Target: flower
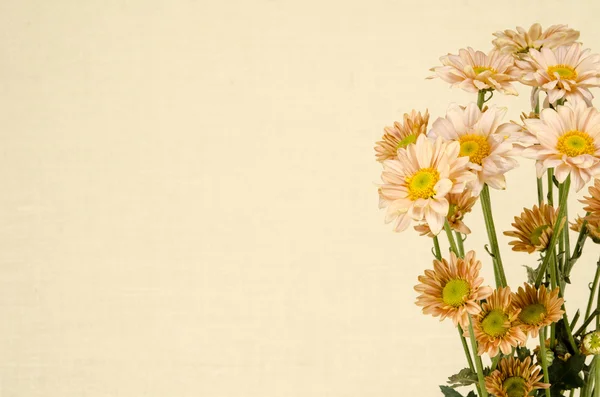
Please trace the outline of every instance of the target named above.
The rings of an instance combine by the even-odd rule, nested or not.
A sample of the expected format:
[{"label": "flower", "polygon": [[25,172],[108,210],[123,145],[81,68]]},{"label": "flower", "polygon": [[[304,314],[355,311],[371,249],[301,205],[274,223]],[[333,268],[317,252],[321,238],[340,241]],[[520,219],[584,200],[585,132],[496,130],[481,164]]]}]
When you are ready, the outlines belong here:
[{"label": "flower", "polygon": [[[460,49],[458,55],[449,54],[441,57],[440,60],[443,66],[434,67],[430,69],[439,77],[453,86],[458,86],[466,91],[475,93],[481,90],[497,90],[503,93],[511,95],[518,95],[518,93],[511,83],[519,79],[521,71],[515,67],[513,57],[509,54],[502,54],[497,51],[492,51],[486,54],[480,51],[476,51],[469,47],[466,49]],[[435,78],[437,76],[431,76],[427,79]]]},{"label": "flower", "polygon": [[485,378],[485,386],[487,391],[497,397],[524,397],[529,395],[534,389],[546,389],[550,387],[550,384],[539,382],[543,377],[540,367],[531,363],[531,357],[527,357],[522,361],[511,356],[502,358],[499,363],[498,368]]},{"label": "flower", "polygon": [[396,121],[392,127],[385,127],[382,141],[377,142],[375,148],[377,160],[381,162],[388,159],[396,158],[398,148],[405,148],[409,143],[414,143],[419,135],[426,133],[429,117],[427,109],[423,115],[419,112],[412,110],[410,114],[405,113],[403,117],[403,125]]},{"label": "flower", "polygon": [[568,100],[581,99],[591,106],[592,95],[588,88],[600,86],[600,54],[590,54],[590,49],[582,50],[580,43],[575,43],[568,46],[559,47],[554,50],[544,47],[539,50],[531,49],[528,55],[522,60],[516,60],[516,65],[523,70],[522,83],[539,88],[547,92],[549,102],[554,103],[558,100],[564,98]]},{"label": "flower", "polygon": [[576,232],[580,232],[583,225],[584,220],[587,221],[586,226],[587,233],[594,243],[600,244],[600,217],[598,216],[589,215],[585,217],[578,216],[575,221],[571,223],[571,230]]},{"label": "flower", "polygon": [[430,133],[432,137],[441,136],[446,140],[459,142],[460,146],[460,156],[468,157],[470,169],[477,174],[477,180],[472,183],[471,187],[477,196],[485,184],[497,189],[504,189],[506,185],[504,174],[519,165],[517,161],[511,157],[513,146],[510,136],[521,128],[512,123],[499,124],[507,109],[493,106],[482,112],[475,103],[471,103],[464,108],[455,104],[450,105],[445,118],[438,118],[433,124]]},{"label": "flower", "polygon": [[586,334],[582,340],[581,345],[581,352],[586,355],[596,355],[600,354],[600,332],[597,330],[590,332]]},{"label": "flower", "polygon": [[552,49],[561,46],[570,45],[579,38],[580,32],[569,28],[567,25],[553,25],[544,31],[539,23],[534,23],[527,32],[521,27],[516,28],[517,31],[509,30],[499,31],[493,34],[497,38],[492,41],[495,48],[503,53],[509,53],[518,56],[529,52],[530,49],[538,50],[542,47]]},{"label": "flower", "polygon": [[587,188],[590,195],[590,197],[585,196],[580,202],[586,205],[583,209],[588,212],[592,215],[596,216],[600,216],[600,179],[594,179],[594,185]]},{"label": "flower", "polygon": [[540,328],[551,324],[560,320],[564,312],[561,308],[565,301],[557,295],[560,293],[558,288],[548,292],[546,288],[543,284],[538,288],[524,282],[524,287],[519,287],[518,292],[512,294],[512,303],[514,308],[520,310],[518,317],[518,323],[522,330],[533,338],[537,338]]},{"label": "flower", "polygon": [[[516,239],[509,242],[513,251],[521,251],[531,253],[535,251],[544,251],[549,245],[558,216],[558,210],[549,205],[542,203],[540,207],[534,205],[532,209],[525,208],[519,217],[514,217],[514,223],[511,225],[517,230],[511,231],[505,231],[504,235],[511,237],[516,237]],[[562,229],[566,218],[563,218],[559,231]]]},{"label": "flower", "polygon": [[[471,230],[462,221],[465,215],[470,212],[473,206],[477,200],[479,196],[473,196],[471,190],[466,190],[461,193],[454,194],[450,193],[446,197],[449,203],[449,210],[446,218],[452,230],[465,234],[470,234]],[[430,237],[434,236],[426,222],[415,226],[414,228],[421,236],[426,235]]]},{"label": "flower", "polygon": [[525,148],[521,153],[522,156],[537,160],[536,165],[538,179],[542,176],[548,168],[555,167],[555,178],[562,184],[569,174],[577,192],[581,190],[590,179],[600,174],[600,113],[595,107],[588,107],[581,101],[576,101],[554,109],[548,108],[543,110],[540,115],[540,119],[524,119],[525,125],[530,133],[535,135],[538,143]]},{"label": "flower", "polygon": [[483,278],[479,277],[479,272],[482,266],[481,262],[475,258],[475,251],[468,251],[464,258],[458,258],[454,253],[450,253],[450,262],[445,259],[433,261],[434,270],[426,270],[424,275],[417,277],[420,282],[414,289],[421,294],[417,298],[416,304],[421,307],[424,314],[430,314],[435,317],[440,317],[440,321],[448,317],[452,319],[455,326],[459,324],[464,327],[468,326],[469,322],[468,318],[469,314],[476,315],[481,311],[479,301],[487,297],[493,292],[489,286],[481,286]]},{"label": "flower", "polygon": [[512,295],[509,287],[501,288],[494,290],[492,294],[482,306],[482,310],[478,315],[474,317],[474,334],[478,344],[478,355],[482,355],[487,352],[491,357],[497,356],[499,349],[503,354],[510,355],[512,347],[525,344],[527,337],[518,325],[518,320],[519,310],[514,308],[511,301]]},{"label": "flower", "polygon": [[467,159],[458,156],[460,148],[457,142],[444,142],[441,137],[434,141],[424,135],[419,135],[416,142],[398,150],[398,159],[383,161],[382,179],[384,183],[380,187],[380,206],[387,208],[385,222],[394,222],[394,231],[403,231],[410,225],[411,219],[418,221],[425,219],[433,234],[437,235],[443,227],[445,219],[449,209],[449,204],[445,196],[449,193],[459,193],[463,191],[466,183],[475,177],[467,168]]}]

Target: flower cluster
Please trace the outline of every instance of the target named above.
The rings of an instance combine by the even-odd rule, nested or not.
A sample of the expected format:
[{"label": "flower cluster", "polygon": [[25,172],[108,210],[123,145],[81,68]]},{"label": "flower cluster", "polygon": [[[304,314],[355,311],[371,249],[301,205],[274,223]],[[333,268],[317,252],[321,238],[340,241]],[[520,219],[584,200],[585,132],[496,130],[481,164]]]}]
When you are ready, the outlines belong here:
[{"label": "flower cluster", "polygon": [[[592,89],[600,86],[600,54],[594,54],[577,41],[581,33],[564,25],[553,25],[545,30],[537,22],[528,29],[505,30],[494,33],[493,48],[486,52],[468,47],[440,58],[441,66],[432,67],[433,77],[476,95],[470,103],[449,105],[445,113],[429,123],[430,112],[413,110],[403,115],[403,121],[384,128],[384,136],[375,145],[376,159],[382,165],[381,181],[378,185],[379,205],[385,212],[385,223],[393,223],[393,231],[406,231],[412,224],[418,233],[433,240],[434,265],[418,277],[416,304],[429,316],[450,320],[459,333],[469,366],[460,377],[461,385],[474,384],[480,396],[519,397],[538,395],[554,396],[584,386],[585,396],[591,393],[590,379],[600,379],[600,329],[585,332],[600,321],[600,285],[600,264],[588,267],[596,271],[590,289],[590,298],[578,330],[573,330],[575,319],[568,316],[563,297],[571,271],[580,258],[587,238],[600,245],[600,111],[594,107]],[[512,239],[508,245],[514,251],[528,253],[527,280],[513,292],[508,284],[493,218],[490,189],[505,190],[510,184],[509,172],[519,165],[518,158],[534,160],[538,203],[529,203],[504,234]],[[465,218],[479,200],[489,240],[488,255],[479,260],[474,250],[465,251],[465,239],[472,231]],[[488,103],[495,93],[518,95],[519,84],[531,91],[531,110],[522,113],[521,122],[503,122],[507,109]],[[568,195],[572,191],[576,193],[593,181],[581,203],[584,215],[574,218],[569,227]],[[487,265],[493,271],[495,287],[487,286],[480,274]],[[439,237],[444,229],[449,254],[443,255]],[[526,346],[529,338],[540,340],[532,353]],[[489,369],[483,369],[483,355],[488,355],[492,363]],[[577,238],[571,238],[569,229],[577,232]],[[583,363],[587,356],[593,356],[589,364]]]}]

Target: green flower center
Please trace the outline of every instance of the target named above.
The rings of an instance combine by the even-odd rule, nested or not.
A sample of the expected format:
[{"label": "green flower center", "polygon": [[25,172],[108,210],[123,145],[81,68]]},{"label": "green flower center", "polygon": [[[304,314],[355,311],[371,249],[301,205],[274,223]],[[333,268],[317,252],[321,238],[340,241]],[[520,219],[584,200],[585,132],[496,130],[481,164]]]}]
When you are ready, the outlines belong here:
[{"label": "green flower center", "polygon": [[589,333],[584,337],[583,342],[585,348],[591,353],[595,355],[600,354],[600,334],[598,331],[594,331]]},{"label": "green flower center", "polygon": [[525,397],[526,395],[527,387],[525,379],[517,376],[513,376],[506,379],[503,383],[503,388],[506,392],[508,397]]},{"label": "green flower center", "polygon": [[472,68],[477,76],[485,71],[490,71],[493,73],[497,73],[495,72],[497,71],[490,67],[480,66],[476,66]]},{"label": "green flower center", "polygon": [[439,181],[440,177],[438,171],[432,168],[425,168],[418,171],[406,180],[408,187],[409,198],[414,201],[420,198],[426,199],[433,197],[436,193],[434,189],[435,184]]},{"label": "green flower center", "polygon": [[417,135],[415,134],[411,134],[406,137],[401,141],[398,144],[397,149],[406,147],[410,144],[415,143],[417,139]]},{"label": "green flower center", "polygon": [[560,65],[549,66],[547,70],[548,74],[552,80],[556,80],[556,73],[562,79],[569,79],[573,80],[577,78],[577,73],[574,68],[568,65],[558,64]]},{"label": "green flower center", "polygon": [[570,157],[573,157],[584,154],[595,154],[595,147],[593,138],[588,133],[576,130],[565,132],[561,137],[559,137],[556,148],[558,151]]},{"label": "green flower center", "polygon": [[442,299],[444,303],[450,306],[455,307],[459,307],[464,304],[465,299],[470,293],[470,286],[468,282],[464,280],[459,279],[455,279],[449,281],[444,287],[442,293]]},{"label": "green flower center", "polygon": [[475,134],[467,134],[460,137],[460,151],[459,156],[468,156],[470,161],[473,163],[481,165],[483,159],[489,155],[490,151],[490,146],[487,141],[487,139],[483,136]]},{"label": "green flower center", "polygon": [[488,313],[482,321],[481,325],[484,333],[492,337],[499,337],[505,335],[509,328],[504,325],[508,321],[508,317],[502,310],[494,309]]},{"label": "green flower center", "polygon": [[546,313],[546,309],[543,304],[535,303],[524,307],[521,311],[519,315],[519,319],[524,323],[530,325],[536,325],[540,323],[544,318]]},{"label": "green flower center", "polygon": [[530,236],[530,240],[534,245],[538,245],[542,243],[540,239],[543,233],[546,229],[550,228],[550,225],[541,225],[533,230]]}]

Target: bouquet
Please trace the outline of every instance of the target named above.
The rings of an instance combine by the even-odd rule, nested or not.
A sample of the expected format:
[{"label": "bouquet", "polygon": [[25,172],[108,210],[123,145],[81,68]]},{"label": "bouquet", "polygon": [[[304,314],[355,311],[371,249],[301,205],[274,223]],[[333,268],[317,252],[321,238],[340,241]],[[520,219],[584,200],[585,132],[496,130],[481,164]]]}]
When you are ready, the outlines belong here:
[{"label": "bouquet", "polygon": [[[431,69],[433,76],[473,94],[474,103],[450,105],[445,116],[437,118],[429,127],[429,111],[406,113],[402,121],[384,129],[383,139],[375,144],[376,157],[383,167],[378,191],[380,208],[385,209],[385,219],[398,233],[412,226],[419,233],[432,239],[433,265],[418,278],[416,303],[424,313],[454,323],[465,355],[465,368],[449,378],[448,385],[439,386],[445,396],[462,396],[457,387],[469,387],[468,397],[575,396],[600,397],[600,262],[596,265],[587,307],[575,311],[566,309],[564,298],[572,270],[581,256],[587,239],[600,244],[600,178],[600,135],[600,112],[593,106],[591,88],[600,86],[600,55],[592,53],[578,42],[579,32],[564,25],[555,25],[544,30],[537,22],[527,30],[520,27],[494,33],[493,49],[487,53],[468,48],[440,57],[441,65]],[[514,218],[513,229],[503,233],[511,238],[512,250],[522,252],[530,262],[522,284],[513,289],[508,285],[493,216],[490,190],[506,188],[505,174],[517,166],[519,156],[535,160],[536,170],[537,201]],[[523,113],[520,121],[502,122],[507,109],[492,105],[493,94],[518,95],[515,87],[519,82],[531,89],[531,109]],[[481,204],[489,243],[484,254],[465,249],[465,238],[471,231],[464,221],[465,215],[472,211],[478,200]],[[589,193],[580,203],[585,216],[569,220],[567,202],[570,192],[580,192],[587,184]],[[489,255],[493,264],[494,280],[484,280],[480,275],[482,255]],[[448,252],[442,252],[439,239],[447,240]],[[483,356],[491,364],[483,366]]]}]

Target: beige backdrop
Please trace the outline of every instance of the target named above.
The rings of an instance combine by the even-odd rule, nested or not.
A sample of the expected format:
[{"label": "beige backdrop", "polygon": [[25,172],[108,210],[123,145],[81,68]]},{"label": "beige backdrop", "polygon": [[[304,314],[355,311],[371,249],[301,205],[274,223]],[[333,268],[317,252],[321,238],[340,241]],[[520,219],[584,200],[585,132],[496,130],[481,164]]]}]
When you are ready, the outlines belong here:
[{"label": "beige backdrop", "polygon": [[[386,126],[411,109],[429,108],[433,119],[443,115],[450,101],[465,103],[475,98],[438,81],[424,80],[441,55],[469,45],[487,51],[494,31],[519,25],[565,23],[582,31],[581,40],[595,51],[600,51],[599,3],[554,1],[377,1],[253,0],[241,1],[145,0],[7,0],[0,3],[0,134],[0,397],[138,397],[289,397],[440,396],[437,385],[466,364],[452,324],[423,316],[414,303],[416,276],[431,264],[430,241],[411,232],[393,234],[377,207],[376,184],[381,167],[374,161],[373,146]],[[492,194],[499,230],[507,230],[512,216],[535,201],[533,163],[522,160],[522,167],[509,175],[509,190]],[[567,295],[569,308],[583,305],[586,279],[591,277],[599,249],[590,244]],[[486,276],[491,281],[490,259],[483,252],[484,230],[479,205],[467,221],[477,233],[466,241],[484,259]],[[521,264],[532,264],[535,257],[504,251],[510,284],[516,286],[525,276]],[[519,98],[496,96],[492,102],[509,106],[510,120],[529,106],[526,88]],[[570,212],[582,212],[574,196]]]}]

